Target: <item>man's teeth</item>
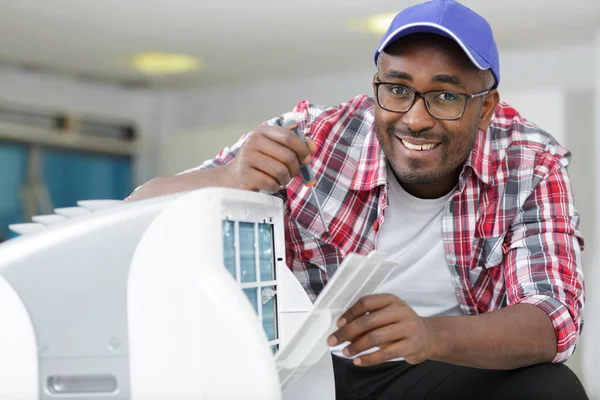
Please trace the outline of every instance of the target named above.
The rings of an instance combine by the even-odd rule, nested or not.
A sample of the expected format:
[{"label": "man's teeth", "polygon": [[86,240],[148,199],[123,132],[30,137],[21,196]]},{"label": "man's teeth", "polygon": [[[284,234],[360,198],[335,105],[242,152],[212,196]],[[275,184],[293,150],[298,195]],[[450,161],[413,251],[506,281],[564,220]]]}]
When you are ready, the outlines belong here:
[{"label": "man's teeth", "polygon": [[405,146],[410,149],[419,150],[430,150],[436,147],[437,145],[436,143],[424,144],[419,145],[410,143],[404,140],[401,140],[404,146]]}]

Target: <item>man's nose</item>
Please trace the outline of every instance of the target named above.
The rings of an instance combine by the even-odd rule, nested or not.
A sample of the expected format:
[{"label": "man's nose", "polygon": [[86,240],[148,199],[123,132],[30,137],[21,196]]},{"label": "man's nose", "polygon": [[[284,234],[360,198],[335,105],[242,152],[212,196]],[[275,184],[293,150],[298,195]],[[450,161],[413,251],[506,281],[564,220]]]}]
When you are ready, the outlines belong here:
[{"label": "man's nose", "polygon": [[408,111],[404,113],[401,120],[408,127],[413,131],[418,132],[423,130],[432,129],[435,125],[436,122],[434,117],[429,113],[426,106],[425,101],[422,97],[418,97],[412,107]]}]

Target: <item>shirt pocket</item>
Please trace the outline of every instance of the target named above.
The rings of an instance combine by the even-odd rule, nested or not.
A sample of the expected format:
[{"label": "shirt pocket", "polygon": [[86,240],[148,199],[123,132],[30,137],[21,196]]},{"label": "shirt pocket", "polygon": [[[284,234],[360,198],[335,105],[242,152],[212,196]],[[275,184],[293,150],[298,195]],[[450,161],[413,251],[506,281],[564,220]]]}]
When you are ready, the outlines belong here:
[{"label": "shirt pocket", "polygon": [[499,265],[503,261],[505,253],[504,235],[491,237],[475,237],[473,244],[473,257],[471,265],[472,269],[479,267],[487,269],[493,268]]},{"label": "shirt pocket", "polygon": [[502,263],[504,256],[504,236],[498,236],[496,237],[487,237],[483,238],[479,237],[474,237],[472,251],[473,257],[471,260],[470,267],[467,272],[470,285],[469,289],[479,312],[485,312],[489,306],[489,296],[494,290],[494,277],[503,272],[494,269]]}]

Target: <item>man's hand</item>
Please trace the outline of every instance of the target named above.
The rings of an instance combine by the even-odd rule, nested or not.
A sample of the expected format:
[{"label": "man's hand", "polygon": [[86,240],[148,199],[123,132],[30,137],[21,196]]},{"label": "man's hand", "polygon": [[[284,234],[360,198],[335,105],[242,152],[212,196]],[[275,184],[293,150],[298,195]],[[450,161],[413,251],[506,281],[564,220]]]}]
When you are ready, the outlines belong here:
[{"label": "man's hand", "polygon": [[264,190],[270,192],[275,192],[285,185],[294,177],[299,174],[301,163],[310,163],[310,155],[314,153],[316,149],[313,141],[307,138],[307,145],[294,133],[283,127],[262,125],[247,138],[234,160],[226,166],[227,186],[254,191]]},{"label": "man's hand", "polygon": [[354,363],[363,366],[376,364],[396,358],[403,357],[409,363],[413,364],[420,363],[432,357],[434,349],[434,341],[432,331],[428,324],[426,319],[420,317],[402,300],[392,294],[377,294],[363,297],[343,314],[338,321],[339,330],[333,333],[328,340],[328,345],[333,346],[347,341],[352,343],[343,350],[344,355],[349,357],[374,347],[379,347],[378,351],[355,358]]},{"label": "man's hand", "polygon": [[531,304],[516,304],[498,310],[476,315],[448,316],[421,318],[405,302],[390,294],[364,296],[338,319],[339,329],[328,338],[328,345],[333,346],[346,342],[352,343],[343,351],[348,358],[373,347],[379,347],[379,351],[361,356],[354,361],[356,365],[371,365],[401,357],[411,364],[432,360],[477,368],[496,369],[511,369],[552,361],[556,353],[557,341],[552,322],[546,312],[539,307]]}]

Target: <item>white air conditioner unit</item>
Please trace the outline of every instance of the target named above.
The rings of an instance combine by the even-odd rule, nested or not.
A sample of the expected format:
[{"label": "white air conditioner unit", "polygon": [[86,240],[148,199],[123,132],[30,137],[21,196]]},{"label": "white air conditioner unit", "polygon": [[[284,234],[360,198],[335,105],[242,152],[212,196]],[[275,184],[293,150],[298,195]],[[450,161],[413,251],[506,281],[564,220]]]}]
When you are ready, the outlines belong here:
[{"label": "white air conditioner unit", "polygon": [[24,235],[0,245],[0,357],[0,375],[11,378],[0,380],[0,399],[173,399],[333,399],[335,395],[331,359],[324,339],[335,329],[335,320],[357,297],[374,291],[394,267],[379,254],[349,256],[313,305],[285,262],[282,201],[269,195],[226,189],[210,188],[132,203],[97,201],[80,202],[80,208],[56,210],[61,217],[38,216],[34,225],[12,226]]}]

